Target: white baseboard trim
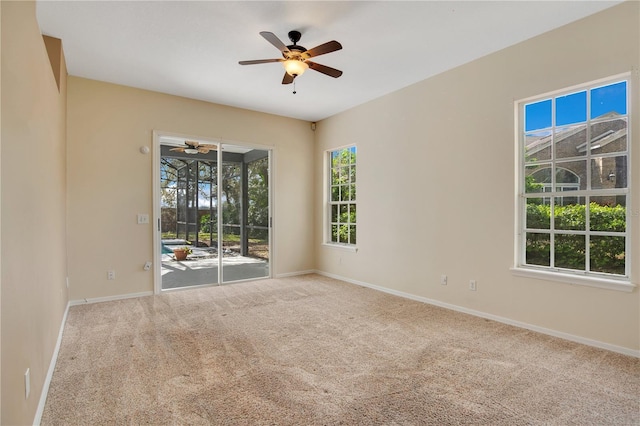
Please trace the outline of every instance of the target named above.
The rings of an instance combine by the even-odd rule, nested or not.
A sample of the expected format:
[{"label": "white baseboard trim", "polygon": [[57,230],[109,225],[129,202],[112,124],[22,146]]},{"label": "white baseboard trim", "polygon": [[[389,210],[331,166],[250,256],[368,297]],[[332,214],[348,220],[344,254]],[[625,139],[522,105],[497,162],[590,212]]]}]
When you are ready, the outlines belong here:
[{"label": "white baseboard trim", "polygon": [[288,273],[276,274],[274,278],[283,278],[297,276],[311,274],[315,273],[319,273],[318,271],[314,270],[307,270],[303,271],[291,272]]},{"label": "white baseboard trim", "polygon": [[120,300],[132,298],[144,297],[154,295],[153,291],[146,291],[148,292],[133,293],[121,295],[110,296],[94,298],[89,298],[77,300],[70,301],[70,306],[73,306],[87,304],[103,302]]},{"label": "white baseboard trim", "polygon": [[582,337],[559,331],[538,326],[515,320],[471,309],[399,291],[340,276],[322,271],[316,270],[315,273],[321,275],[383,292],[405,298],[452,310],[510,325],[574,342],[638,358],[640,358],[640,350],[636,350]]},{"label": "white baseboard trim", "polygon": [[69,301],[66,306],[59,330],[57,341],[52,356],[47,374],[43,386],[33,423],[33,425],[40,425],[48,394],[49,389],[52,379],[57,361],[68,313],[70,305]]}]

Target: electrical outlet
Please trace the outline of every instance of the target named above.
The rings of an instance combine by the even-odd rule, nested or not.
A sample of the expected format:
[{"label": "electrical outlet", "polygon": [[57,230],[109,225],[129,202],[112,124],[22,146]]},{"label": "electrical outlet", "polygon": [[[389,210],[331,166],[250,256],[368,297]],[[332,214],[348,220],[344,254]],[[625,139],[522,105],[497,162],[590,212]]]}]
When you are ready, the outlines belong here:
[{"label": "electrical outlet", "polygon": [[476,280],[470,280],[469,283],[469,290],[472,291],[477,291]]},{"label": "electrical outlet", "polygon": [[24,375],[25,385],[25,399],[28,399],[30,394],[30,370],[28,367]]},{"label": "electrical outlet", "polygon": [[115,280],[116,277],[115,272],[114,270],[108,270],[107,273],[107,279],[110,280]]},{"label": "electrical outlet", "polygon": [[441,275],[440,280],[441,285],[447,285],[448,279],[447,275],[443,275],[445,274]]}]

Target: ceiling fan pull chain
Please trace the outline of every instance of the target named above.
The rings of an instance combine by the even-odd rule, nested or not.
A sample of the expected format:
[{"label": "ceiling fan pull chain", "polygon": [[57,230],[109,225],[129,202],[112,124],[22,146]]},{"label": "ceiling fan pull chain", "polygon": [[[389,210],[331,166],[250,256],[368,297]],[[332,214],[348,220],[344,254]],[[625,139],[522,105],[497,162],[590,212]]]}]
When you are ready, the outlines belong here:
[{"label": "ceiling fan pull chain", "polygon": [[296,90],[296,83],[294,78],[293,85],[293,94],[295,95],[297,93]]}]

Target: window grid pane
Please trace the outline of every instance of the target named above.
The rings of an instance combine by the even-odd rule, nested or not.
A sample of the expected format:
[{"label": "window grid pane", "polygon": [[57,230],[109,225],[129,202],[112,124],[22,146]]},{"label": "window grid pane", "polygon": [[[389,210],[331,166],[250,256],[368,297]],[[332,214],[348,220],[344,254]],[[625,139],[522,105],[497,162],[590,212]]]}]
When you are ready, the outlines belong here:
[{"label": "window grid pane", "polygon": [[556,267],[560,268],[578,270],[585,270],[585,235],[569,234],[556,234],[554,240],[554,262]]},{"label": "window grid pane", "polygon": [[526,233],[525,263],[529,265],[551,266],[550,249],[550,234],[546,233]]},{"label": "window grid pane", "polygon": [[605,273],[621,275],[625,274],[625,238],[616,236],[592,236],[590,239],[590,261],[591,271]]}]

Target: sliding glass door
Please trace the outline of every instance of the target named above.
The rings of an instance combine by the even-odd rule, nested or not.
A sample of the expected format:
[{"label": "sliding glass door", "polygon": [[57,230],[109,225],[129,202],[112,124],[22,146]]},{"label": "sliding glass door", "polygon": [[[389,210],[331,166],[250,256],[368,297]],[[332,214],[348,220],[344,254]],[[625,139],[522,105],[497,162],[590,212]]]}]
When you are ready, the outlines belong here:
[{"label": "sliding glass door", "polygon": [[158,220],[161,246],[161,290],[176,288],[218,284],[241,280],[270,277],[270,242],[269,175],[270,151],[229,144],[197,143],[200,150],[176,141],[176,138],[160,137],[160,216]]},{"label": "sliding glass door", "polygon": [[222,282],[228,282],[269,276],[269,150],[247,150],[241,146],[223,145],[222,181],[222,212],[223,222],[221,227],[222,241]]}]

